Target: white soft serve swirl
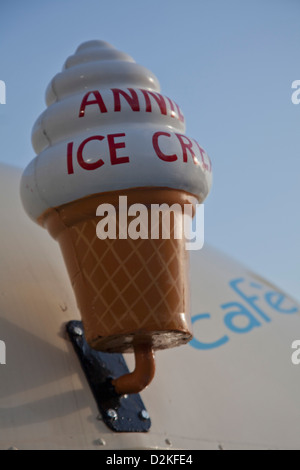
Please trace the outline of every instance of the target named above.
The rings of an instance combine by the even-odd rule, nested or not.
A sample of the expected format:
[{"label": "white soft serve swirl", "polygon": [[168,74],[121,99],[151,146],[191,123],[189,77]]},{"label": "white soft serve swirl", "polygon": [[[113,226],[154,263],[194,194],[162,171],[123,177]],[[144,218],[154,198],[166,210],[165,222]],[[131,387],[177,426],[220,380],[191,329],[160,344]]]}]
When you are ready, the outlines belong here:
[{"label": "white soft serve swirl", "polygon": [[[176,106],[165,97],[167,115],[163,114],[155,100],[151,98],[151,112],[147,111],[143,90],[159,93],[160,89],[158,80],[149,70],[135,63],[131,57],[103,41],[89,41],[81,45],[73,56],[68,58],[62,71],[53,78],[46,91],[47,108],[36,121],[32,133],[32,144],[37,155],[24,171],[21,182],[21,196],[26,212],[36,221],[47,209],[77,200],[89,195],[116,190],[139,187],[166,187],[188,191],[203,200],[209,192],[212,177],[197,146],[193,146],[196,158],[189,155],[185,163],[182,158],[182,148],[176,134],[184,134],[185,125]],[[88,143],[84,149],[84,160],[88,162],[103,160],[104,164],[99,168],[89,171],[81,167],[76,160],[76,152],[81,142],[94,135],[100,135],[105,138],[100,142],[96,140]],[[106,145],[107,134],[125,134],[125,136],[114,139],[116,143],[124,141],[127,147],[117,149],[117,157],[128,156],[131,162],[111,165],[109,149]],[[138,112],[133,111],[127,101],[121,96],[121,108],[119,112],[114,111],[115,101],[112,88],[123,89],[127,94],[129,89],[134,89],[137,95],[140,108]],[[79,117],[79,112],[82,101],[87,92],[98,90],[108,112],[101,112],[97,104],[86,106],[84,117]],[[164,161],[158,157],[153,146],[152,137],[157,132],[168,133],[159,137],[159,147],[165,155],[178,155],[177,161]],[[73,141],[73,174],[67,172],[67,144]],[[205,160],[209,161],[205,153]]]}]

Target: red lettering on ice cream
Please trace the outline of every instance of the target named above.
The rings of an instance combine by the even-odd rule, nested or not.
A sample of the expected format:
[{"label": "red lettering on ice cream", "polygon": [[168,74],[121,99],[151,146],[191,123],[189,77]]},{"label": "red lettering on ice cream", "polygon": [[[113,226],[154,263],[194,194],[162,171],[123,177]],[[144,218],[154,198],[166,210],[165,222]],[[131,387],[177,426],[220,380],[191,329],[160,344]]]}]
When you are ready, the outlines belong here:
[{"label": "red lettering on ice cream", "polygon": [[188,149],[192,156],[194,163],[198,163],[197,162],[196,156],[193,149],[193,144],[191,140],[186,136],[181,134],[175,134],[180,142],[183,154],[183,161],[186,162],[187,162],[188,157],[187,152]]},{"label": "red lettering on ice cream", "polygon": [[122,95],[126,100],[130,106],[133,111],[140,111],[138,96],[135,90],[131,88],[128,88],[129,93],[130,91],[131,96],[123,90],[121,89],[114,88],[110,90],[113,92],[114,100],[114,111],[117,112],[121,111],[121,106],[120,95]]},{"label": "red lettering on ice cream", "polygon": [[198,147],[201,157],[203,167],[209,171],[211,171],[211,163],[209,158],[205,151],[201,148],[197,141],[194,142],[185,135],[177,133],[175,135],[180,144],[181,148],[181,155],[173,154],[169,155],[163,152],[159,144],[159,137],[162,136],[166,137],[170,139],[174,138],[170,133],[158,131],[153,134],[152,141],[153,147],[155,151],[157,156],[162,160],[168,162],[172,162],[177,160],[182,157],[183,162],[188,163],[188,155],[190,154],[193,160],[193,163],[197,165],[200,163],[195,152],[195,145]]},{"label": "red lettering on ice cream", "polygon": [[[104,103],[101,95],[99,91],[95,90],[97,91],[91,91],[85,94],[85,95],[82,100],[79,113],[79,117],[83,117],[85,114],[85,110],[86,106],[94,104],[97,104],[99,108],[100,112],[105,113],[107,112],[107,109]],[[88,101],[88,99],[91,94],[93,94],[95,98],[96,99],[92,100]]]},{"label": "red lettering on ice cream", "polygon": [[184,122],[184,117],[182,113],[180,108],[176,102],[175,104],[177,109],[178,115],[179,120],[182,122]]},{"label": "red lettering on ice cream", "polygon": [[167,97],[168,100],[170,104],[171,110],[171,117],[175,118],[174,117],[176,116],[175,111],[175,109],[173,101],[169,98]]},{"label": "red lettering on ice cream", "polygon": [[[119,88],[113,88],[109,90],[113,95],[113,109],[110,110],[116,112],[121,112],[124,106],[125,101],[125,107],[129,105],[132,111],[137,112],[153,112],[153,103],[157,104],[162,115],[169,115],[173,118],[177,118],[179,121],[184,122],[184,117],[178,105],[169,98],[164,96],[159,93],[144,89],[141,88],[136,90],[132,88],[127,88],[126,90]],[[92,105],[97,105],[100,113],[106,113],[109,111],[100,92],[97,89],[86,93],[82,99],[80,106],[78,117],[85,117],[86,107]],[[144,100],[138,95],[137,90],[143,95]],[[167,106],[167,102],[169,103],[169,107]],[[143,104],[145,107],[143,110]],[[107,104],[111,102],[110,100]]]},{"label": "red lettering on ice cream", "polygon": [[[204,150],[204,149],[200,147],[199,143],[195,140],[195,142],[199,150],[201,155],[202,163],[205,169],[208,169],[206,170],[211,171],[211,162],[208,156]],[[207,161],[208,159],[209,164],[205,162],[204,156],[206,155]]]},{"label": "red lettering on ice cream", "polygon": [[[97,169],[103,166],[105,162],[100,158],[96,161],[89,162],[84,158],[83,154],[85,146],[90,142],[95,141],[103,141],[105,138],[105,136],[100,135],[96,135],[88,138],[82,141],[78,147],[77,152],[77,160],[80,167],[88,171]],[[126,163],[130,161],[128,156],[117,156],[117,150],[127,147],[124,141],[120,142],[116,142],[115,138],[126,137],[126,133],[119,133],[117,134],[107,134],[107,140],[111,165]],[[73,152],[74,142],[69,142],[67,145],[67,170],[68,174],[74,174],[73,157]]]},{"label": "red lettering on ice cream", "polygon": [[116,143],[114,139],[120,137],[125,137],[126,133],[121,133],[117,134],[111,134],[107,136],[109,148],[110,150],[110,157],[111,163],[112,165],[124,163],[128,163],[129,162],[129,158],[128,156],[118,157],[117,158],[116,149],[125,148],[125,142],[118,142]]},{"label": "red lettering on ice cream", "polygon": [[67,146],[67,166],[68,174],[72,174],[74,173],[73,164],[73,142],[69,142]]},{"label": "red lettering on ice cream", "polygon": [[100,135],[95,135],[97,136],[93,136],[86,139],[79,145],[77,153],[77,159],[79,164],[83,169],[88,170],[93,170],[101,167],[104,163],[102,159],[99,159],[98,161],[90,163],[85,161],[83,158],[83,150],[86,144],[91,141],[96,140],[103,141],[104,137]]},{"label": "red lettering on ice cream", "polygon": [[167,97],[168,100],[170,104],[171,110],[171,117],[176,117],[175,109],[174,105],[175,105],[177,109],[178,119],[182,122],[184,122],[184,117],[182,113],[180,108],[177,103],[173,102],[174,101]]},{"label": "red lettering on ice cream", "polygon": [[158,144],[158,138],[161,136],[171,137],[171,134],[170,134],[166,132],[155,132],[152,138],[153,147],[157,155],[161,160],[169,162],[175,161],[178,159],[177,158],[176,154],[168,155],[164,154],[161,150]]},{"label": "red lettering on ice cream", "polygon": [[152,112],[152,107],[151,103],[150,96],[154,98],[158,105],[160,109],[161,114],[163,115],[167,115],[167,108],[166,103],[163,96],[158,93],[155,93],[148,90],[140,89],[143,94],[145,99],[146,107],[146,112]]}]

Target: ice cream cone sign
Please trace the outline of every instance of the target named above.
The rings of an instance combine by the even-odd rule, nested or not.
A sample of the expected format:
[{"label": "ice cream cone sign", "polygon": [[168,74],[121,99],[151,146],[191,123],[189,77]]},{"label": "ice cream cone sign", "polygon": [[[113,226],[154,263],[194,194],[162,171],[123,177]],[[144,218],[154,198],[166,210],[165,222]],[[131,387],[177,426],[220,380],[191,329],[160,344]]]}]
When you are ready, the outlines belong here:
[{"label": "ice cream cone sign", "polygon": [[32,141],[36,156],[24,171],[21,183],[21,196],[25,210],[32,219],[46,229],[59,243],[81,315],[86,339],[92,349],[108,352],[135,352],[136,368],[131,374],[114,378],[113,383],[117,394],[137,393],[149,384],[155,374],[154,351],[184,344],[192,339],[189,305],[189,251],[186,244],[187,227],[191,225],[197,206],[203,202],[210,190],[212,178],[210,158],[197,141],[185,135],[185,121],[181,109],[173,100],[161,94],[158,80],[150,71],[138,64],[129,56],[103,41],[90,41],[79,46],[74,55],[67,59],[62,71],[53,78],[46,92],[47,108],[37,120],[33,128]]}]

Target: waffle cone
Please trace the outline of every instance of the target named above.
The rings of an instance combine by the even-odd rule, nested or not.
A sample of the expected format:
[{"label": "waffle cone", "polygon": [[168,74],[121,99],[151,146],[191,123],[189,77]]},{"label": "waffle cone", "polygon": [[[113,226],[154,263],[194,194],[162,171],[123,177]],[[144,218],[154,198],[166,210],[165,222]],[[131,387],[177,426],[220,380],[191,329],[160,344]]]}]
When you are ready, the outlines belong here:
[{"label": "waffle cone", "polygon": [[[41,222],[60,245],[82,318],[86,339],[91,347],[98,350],[116,352],[128,352],[133,350],[133,343],[149,341],[154,349],[163,349],[186,343],[192,338],[190,325],[189,304],[188,253],[185,249],[185,239],[174,239],[174,220],[171,216],[170,239],[151,239],[150,229],[148,239],[119,239],[117,226],[117,239],[99,239],[96,232],[97,225],[100,219],[96,215],[97,206],[108,203],[115,207],[118,224],[119,206],[119,196],[126,195],[128,206],[136,203],[145,204],[150,221],[150,204],[159,204],[166,203],[170,206],[175,203],[180,205],[189,204],[195,205],[196,198],[188,193],[167,188],[135,188],[130,190],[104,193],[87,197],[48,211],[43,215]],[[133,220],[128,217],[128,224]]]}]

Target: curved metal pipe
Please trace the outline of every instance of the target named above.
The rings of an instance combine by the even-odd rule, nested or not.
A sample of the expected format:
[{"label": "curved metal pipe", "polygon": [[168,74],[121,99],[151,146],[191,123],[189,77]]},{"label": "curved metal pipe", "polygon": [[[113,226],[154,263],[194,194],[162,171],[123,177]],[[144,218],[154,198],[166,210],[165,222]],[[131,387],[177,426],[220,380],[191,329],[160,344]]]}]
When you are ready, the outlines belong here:
[{"label": "curved metal pipe", "polygon": [[154,352],[150,344],[134,344],[135,364],[135,370],[132,372],[124,375],[112,381],[112,385],[114,386],[116,392],[120,395],[138,393],[144,389],[149,385],[153,378],[155,373],[155,361]]}]

